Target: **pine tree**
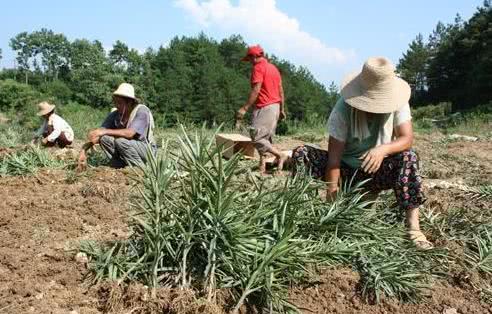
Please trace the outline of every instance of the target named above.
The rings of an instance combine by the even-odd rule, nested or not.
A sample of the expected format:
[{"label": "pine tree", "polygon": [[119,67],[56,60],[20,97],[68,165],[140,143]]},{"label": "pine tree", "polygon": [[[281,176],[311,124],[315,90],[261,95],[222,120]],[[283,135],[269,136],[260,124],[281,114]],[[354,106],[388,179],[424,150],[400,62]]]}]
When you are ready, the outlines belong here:
[{"label": "pine tree", "polygon": [[404,53],[397,66],[397,70],[403,79],[409,83],[412,89],[412,102],[415,104],[422,104],[425,100],[427,89],[427,71],[430,53],[429,48],[424,42],[422,34],[418,34],[414,40],[409,45],[408,50]]}]

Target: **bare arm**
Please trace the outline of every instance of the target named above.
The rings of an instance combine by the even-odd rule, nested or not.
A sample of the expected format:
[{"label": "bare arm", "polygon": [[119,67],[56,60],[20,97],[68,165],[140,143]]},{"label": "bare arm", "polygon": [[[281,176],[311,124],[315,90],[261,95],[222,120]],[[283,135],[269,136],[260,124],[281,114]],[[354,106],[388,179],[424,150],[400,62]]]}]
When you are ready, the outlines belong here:
[{"label": "bare arm", "polygon": [[412,147],[414,138],[413,133],[413,129],[411,121],[408,121],[401,124],[395,128],[396,134],[396,139],[390,143],[381,146],[386,146],[387,155],[398,153],[409,149]]},{"label": "bare arm", "polygon": [[250,94],[247,101],[245,105],[240,108],[237,113],[237,119],[241,120],[249,109],[250,107],[256,103],[261,87],[261,82],[255,84],[254,85],[251,90]]},{"label": "bare arm", "polygon": [[327,183],[327,187],[328,197],[330,197],[338,191],[338,185],[340,178],[340,172],[341,160],[345,146],[345,143],[338,140],[330,136],[329,139],[329,147],[328,162],[327,166],[325,170],[325,180]]},{"label": "bare arm", "polygon": [[376,172],[380,167],[384,158],[387,156],[407,150],[411,148],[413,143],[413,130],[411,121],[408,121],[401,124],[395,128],[396,134],[396,139],[390,143],[381,145],[374,148],[368,151],[359,158],[364,160],[363,161],[361,168],[366,172],[370,174]]},{"label": "bare arm", "polygon": [[105,128],[101,129],[101,133],[100,137],[106,135],[112,136],[115,137],[120,137],[128,139],[133,139],[137,133],[134,129],[130,128],[122,129],[103,129]]},{"label": "bare arm", "polygon": [[256,103],[261,87],[262,83],[255,83],[251,90],[250,94],[246,103],[242,108],[246,110],[244,111],[248,111],[250,107]]}]

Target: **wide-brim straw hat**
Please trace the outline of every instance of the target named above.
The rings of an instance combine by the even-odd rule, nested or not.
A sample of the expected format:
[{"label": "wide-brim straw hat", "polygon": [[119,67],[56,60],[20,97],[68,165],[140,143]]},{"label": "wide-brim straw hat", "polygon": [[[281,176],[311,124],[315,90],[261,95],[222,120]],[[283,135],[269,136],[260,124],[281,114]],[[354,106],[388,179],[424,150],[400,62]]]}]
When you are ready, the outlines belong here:
[{"label": "wide-brim straw hat", "polygon": [[118,88],[113,92],[113,96],[118,96],[132,99],[138,102],[138,100],[135,96],[135,93],[134,88],[131,84],[127,83],[123,83],[118,86]]},{"label": "wide-brim straw hat", "polygon": [[410,86],[402,79],[396,76],[395,72],[395,68],[391,61],[384,57],[372,57],[367,60],[364,65],[361,72],[352,73],[345,78],[341,85],[341,94],[347,104],[362,111],[373,113],[390,113],[396,111],[409,101],[411,92]]},{"label": "wide-brim straw hat", "polygon": [[39,116],[43,116],[51,112],[55,109],[56,106],[45,101],[38,104],[37,105],[39,110],[37,114]]}]

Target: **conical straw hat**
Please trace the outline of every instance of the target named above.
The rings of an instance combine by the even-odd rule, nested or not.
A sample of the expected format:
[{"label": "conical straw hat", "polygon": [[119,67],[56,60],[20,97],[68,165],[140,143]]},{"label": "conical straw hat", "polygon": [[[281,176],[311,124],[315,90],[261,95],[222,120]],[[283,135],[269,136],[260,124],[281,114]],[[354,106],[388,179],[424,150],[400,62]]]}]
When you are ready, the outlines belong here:
[{"label": "conical straw hat", "polygon": [[127,83],[123,83],[118,86],[118,88],[113,93],[113,95],[118,96],[124,97],[136,100],[138,99],[135,96],[134,88],[131,84]]},{"label": "conical straw hat", "polygon": [[37,114],[38,116],[42,116],[47,114],[54,110],[56,106],[49,103],[45,101],[38,104],[37,105],[39,109],[39,110]]},{"label": "conical straw hat", "polygon": [[364,65],[361,72],[354,73],[346,77],[341,85],[341,94],[347,104],[355,108],[366,112],[375,113],[390,113],[396,111],[409,101],[411,91],[408,83],[395,75],[395,68],[391,61],[383,57],[372,57],[367,60]]}]

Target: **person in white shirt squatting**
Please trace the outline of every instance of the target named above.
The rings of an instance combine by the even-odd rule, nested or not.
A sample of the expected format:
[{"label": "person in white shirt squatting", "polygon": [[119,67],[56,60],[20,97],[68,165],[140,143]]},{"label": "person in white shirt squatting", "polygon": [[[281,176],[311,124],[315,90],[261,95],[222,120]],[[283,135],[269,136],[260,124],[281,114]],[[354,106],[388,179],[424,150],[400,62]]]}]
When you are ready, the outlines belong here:
[{"label": "person in white shirt squatting", "polygon": [[42,145],[51,147],[56,145],[61,148],[71,145],[74,139],[74,134],[72,128],[65,120],[55,113],[55,108],[56,106],[47,102],[42,102],[37,105],[39,109],[37,115],[43,117],[43,123],[34,136],[32,143],[36,143],[40,141]]}]

